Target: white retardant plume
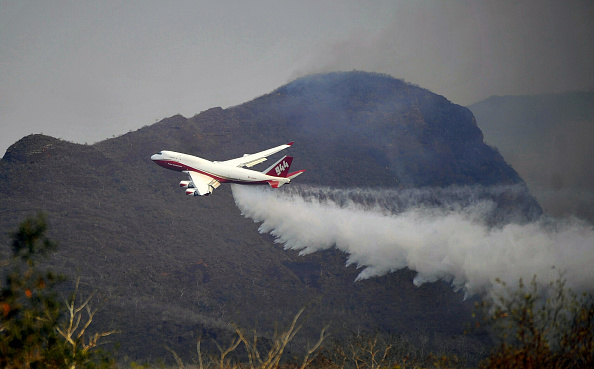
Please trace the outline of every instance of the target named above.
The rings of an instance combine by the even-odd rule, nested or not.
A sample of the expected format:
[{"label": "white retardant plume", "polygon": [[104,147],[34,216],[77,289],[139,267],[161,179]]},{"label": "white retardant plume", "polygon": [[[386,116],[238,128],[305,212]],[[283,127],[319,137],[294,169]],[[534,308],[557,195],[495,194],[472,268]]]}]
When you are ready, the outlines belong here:
[{"label": "white retardant plume", "polygon": [[356,280],[379,276],[404,268],[418,272],[413,282],[418,285],[439,280],[450,282],[455,290],[462,289],[468,294],[492,291],[496,277],[514,286],[520,279],[531,280],[534,275],[543,284],[556,280],[562,272],[568,286],[578,291],[594,290],[594,230],[591,225],[574,220],[554,220],[542,218],[530,223],[489,225],[489,218],[497,204],[482,195],[514,190],[513,187],[483,188],[460,188],[425,190],[335,190],[327,188],[293,186],[280,191],[262,187],[232,185],[235,201],[244,216],[261,223],[259,232],[272,234],[287,249],[299,250],[301,255],[334,247],[348,254],[347,265],[353,264],[362,269]]}]

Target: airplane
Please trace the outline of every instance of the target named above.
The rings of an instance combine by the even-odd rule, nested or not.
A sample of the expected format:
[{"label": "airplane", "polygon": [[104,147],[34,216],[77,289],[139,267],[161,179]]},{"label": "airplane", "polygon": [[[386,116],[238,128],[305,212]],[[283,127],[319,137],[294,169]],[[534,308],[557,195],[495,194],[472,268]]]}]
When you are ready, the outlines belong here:
[{"label": "airplane", "polygon": [[241,157],[224,161],[211,161],[198,157],[172,151],[162,151],[151,156],[151,160],[165,168],[189,174],[189,180],[180,181],[180,187],[186,188],[186,195],[193,196],[208,196],[222,183],[249,184],[269,184],[273,189],[289,183],[293,179],[304,172],[304,170],[289,173],[289,169],[293,159],[291,156],[285,156],[262,172],[248,169],[243,169],[266,161],[269,156],[292,146],[293,142],[292,142],[253,154],[245,154]]}]

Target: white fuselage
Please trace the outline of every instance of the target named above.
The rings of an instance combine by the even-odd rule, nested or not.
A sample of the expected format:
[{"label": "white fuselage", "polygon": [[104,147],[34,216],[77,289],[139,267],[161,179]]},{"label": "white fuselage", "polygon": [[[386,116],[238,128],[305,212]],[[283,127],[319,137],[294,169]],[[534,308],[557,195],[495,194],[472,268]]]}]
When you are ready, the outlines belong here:
[{"label": "white fuselage", "polygon": [[180,172],[193,171],[208,176],[222,183],[225,182],[245,184],[268,184],[268,181],[277,181],[285,184],[290,182],[290,179],[286,178],[272,176],[256,171],[228,165],[186,154],[172,151],[163,151],[150,157],[157,164],[165,168]]}]

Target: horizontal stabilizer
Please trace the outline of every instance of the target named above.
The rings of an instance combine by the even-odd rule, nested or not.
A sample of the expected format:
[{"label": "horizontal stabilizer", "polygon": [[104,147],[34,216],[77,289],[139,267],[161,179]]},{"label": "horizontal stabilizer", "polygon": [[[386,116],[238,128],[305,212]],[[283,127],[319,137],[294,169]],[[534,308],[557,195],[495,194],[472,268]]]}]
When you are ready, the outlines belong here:
[{"label": "horizontal stabilizer", "polygon": [[295,178],[301,174],[305,172],[305,170],[301,170],[299,171],[298,171],[291,173],[287,175],[287,178],[291,179],[291,180]]}]

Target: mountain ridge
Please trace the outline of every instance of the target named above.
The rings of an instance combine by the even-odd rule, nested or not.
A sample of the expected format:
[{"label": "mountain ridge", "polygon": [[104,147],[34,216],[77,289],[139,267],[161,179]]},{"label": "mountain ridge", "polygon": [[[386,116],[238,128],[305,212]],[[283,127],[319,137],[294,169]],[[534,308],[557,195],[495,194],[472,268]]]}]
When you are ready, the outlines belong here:
[{"label": "mountain ridge", "polygon": [[[387,76],[360,72],[341,72],[302,78],[244,104],[225,109],[211,108],[188,119],[178,114],[130,133],[90,145],[75,144],[40,135],[27,136],[10,147],[0,162],[0,217],[2,244],[8,244],[6,235],[25,216],[40,209],[48,214],[51,234],[62,246],[49,263],[68,276],[80,275],[87,288],[97,288],[110,299],[98,325],[121,329],[122,357],[151,360],[170,356],[162,347],[166,344],[187,357],[194,351],[197,334],[207,338],[225,337],[230,321],[249,328],[262,323],[262,335],[271,334],[273,321],[283,321],[306,302],[318,301],[304,332],[314,334],[324,322],[342,322],[336,333],[361,328],[415,336],[430,329],[433,340],[461,335],[472,304],[441,282],[415,287],[412,282],[414,273],[407,270],[353,283],[358,273],[356,266],[345,267],[346,256],[334,250],[303,256],[278,246],[271,235],[258,233],[258,225],[243,217],[235,205],[229,186],[223,185],[207,198],[189,198],[176,185],[184,176],[155,166],[149,156],[165,148],[215,160],[229,159],[294,140],[294,167],[309,170],[296,182],[311,186],[391,188],[510,185],[524,186],[521,178],[494,149],[484,144],[482,134],[470,111],[424,89]],[[514,210],[525,220],[540,214],[540,208],[527,191],[494,199],[505,213]]]}]

